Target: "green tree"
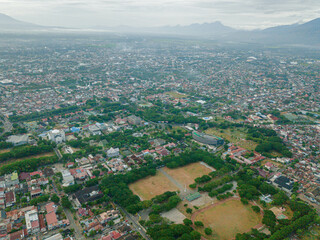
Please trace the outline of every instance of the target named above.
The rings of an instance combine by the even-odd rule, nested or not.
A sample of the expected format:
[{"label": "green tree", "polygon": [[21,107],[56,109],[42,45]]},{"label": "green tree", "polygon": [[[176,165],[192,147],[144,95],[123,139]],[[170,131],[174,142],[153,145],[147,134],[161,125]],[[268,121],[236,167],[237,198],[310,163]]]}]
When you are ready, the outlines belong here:
[{"label": "green tree", "polygon": [[204,232],[205,232],[206,235],[212,235],[213,232],[211,228],[205,228]]}]

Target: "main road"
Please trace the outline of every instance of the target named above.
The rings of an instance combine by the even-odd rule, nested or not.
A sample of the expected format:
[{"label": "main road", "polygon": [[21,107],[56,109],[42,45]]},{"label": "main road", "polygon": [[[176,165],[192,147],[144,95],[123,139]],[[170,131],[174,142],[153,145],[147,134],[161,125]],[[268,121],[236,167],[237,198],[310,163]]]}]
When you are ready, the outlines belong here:
[{"label": "main road", "polygon": [[144,229],[134,217],[123,208],[118,205],[117,206],[126,216],[129,222],[130,223],[131,223],[133,227],[134,227],[136,231],[140,233],[144,239],[151,240],[147,235],[145,230]]}]

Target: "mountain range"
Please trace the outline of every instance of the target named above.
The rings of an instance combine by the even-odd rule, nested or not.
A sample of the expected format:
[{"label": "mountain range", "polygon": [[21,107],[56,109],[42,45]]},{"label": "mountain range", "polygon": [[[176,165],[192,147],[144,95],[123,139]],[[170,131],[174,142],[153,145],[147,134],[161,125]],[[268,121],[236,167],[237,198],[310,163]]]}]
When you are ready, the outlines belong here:
[{"label": "mountain range", "polygon": [[[162,34],[181,36],[188,36],[200,38],[214,39],[215,40],[237,42],[256,43],[279,44],[291,44],[320,45],[320,17],[311,21],[301,24],[283,25],[269,28],[262,30],[254,30],[248,31],[235,29],[224,25],[220,22],[197,24],[197,23],[186,26],[176,25],[178,26],[169,26],[146,28],[138,28],[126,26],[121,26],[112,28],[108,27],[94,27],[93,30],[101,31],[102,30],[114,32]],[[34,31],[45,30],[50,31],[54,29],[57,30],[58,28],[43,26],[38,25],[17,20],[9,16],[0,13],[0,32],[7,31]],[[67,32],[65,28],[60,28],[63,32]]]}]

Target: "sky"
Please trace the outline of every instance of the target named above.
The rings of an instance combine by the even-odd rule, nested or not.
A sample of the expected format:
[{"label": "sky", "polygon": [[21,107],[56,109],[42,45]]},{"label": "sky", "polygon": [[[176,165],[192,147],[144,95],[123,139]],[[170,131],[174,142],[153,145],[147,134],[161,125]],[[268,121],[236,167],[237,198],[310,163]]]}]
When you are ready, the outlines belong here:
[{"label": "sky", "polygon": [[139,27],[146,27],[172,25],[188,25],[194,23],[199,23],[220,21],[225,25],[241,29],[248,29],[265,28],[273,26],[296,23],[300,23],[320,17],[320,0],[0,0],[0,12],[20,20],[42,25],[84,28],[99,26],[106,26],[113,27],[121,25],[125,25]]}]

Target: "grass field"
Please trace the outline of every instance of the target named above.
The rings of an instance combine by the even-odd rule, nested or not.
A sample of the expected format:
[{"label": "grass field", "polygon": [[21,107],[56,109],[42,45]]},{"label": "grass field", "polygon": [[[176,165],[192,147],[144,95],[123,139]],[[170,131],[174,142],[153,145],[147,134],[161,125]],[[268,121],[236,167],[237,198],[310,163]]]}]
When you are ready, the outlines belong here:
[{"label": "grass field", "polygon": [[166,94],[174,98],[183,98],[187,97],[187,95],[182,93],[171,91],[173,92],[166,92]]},{"label": "grass field", "polygon": [[187,187],[191,184],[194,183],[194,179],[198,177],[200,177],[213,171],[209,168],[198,162],[197,163],[193,163],[180,168],[172,169],[165,167],[164,170],[167,173],[182,185],[186,185]]},{"label": "grass field", "polygon": [[254,227],[261,223],[262,217],[261,215],[256,213],[251,209],[251,205],[244,205],[237,199],[230,199],[225,202],[212,207],[200,213],[195,217],[195,221],[202,221],[205,227],[211,227],[214,233],[210,239],[214,239],[225,240],[233,239],[237,233],[242,233],[250,231]]},{"label": "grass field", "polygon": [[149,200],[156,196],[161,194],[167,191],[177,191],[178,189],[164,174],[158,171],[156,175],[155,176],[151,176],[140,180],[134,183],[129,185],[129,187],[133,192],[133,193],[137,195],[143,200]]},{"label": "grass field", "polygon": [[205,131],[205,132],[209,134],[215,135],[222,138],[226,139],[232,143],[249,150],[255,150],[255,149],[258,144],[250,140],[246,140],[246,133],[241,131],[237,129],[222,129],[210,128]]}]

